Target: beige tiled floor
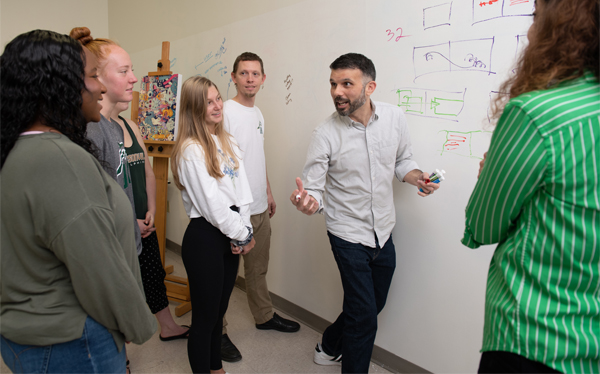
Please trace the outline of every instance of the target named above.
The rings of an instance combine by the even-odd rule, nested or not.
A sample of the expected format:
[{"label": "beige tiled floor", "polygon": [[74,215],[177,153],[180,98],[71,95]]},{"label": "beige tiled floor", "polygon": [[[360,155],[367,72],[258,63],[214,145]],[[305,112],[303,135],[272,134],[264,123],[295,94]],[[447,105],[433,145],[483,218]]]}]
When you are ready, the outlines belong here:
[{"label": "beige tiled floor", "polygon": [[[312,359],[315,343],[320,340],[321,335],[303,324],[299,332],[288,334],[270,330],[266,331],[256,329],[247,302],[245,292],[235,288],[232,294],[227,314],[229,336],[241,352],[244,359],[236,363],[230,363],[224,362],[224,369],[231,374],[242,373],[340,373],[340,366],[320,366],[313,363]],[[169,342],[163,342],[159,340],[159,330],[149,341],[140,346],[132,344],[127,346],[128,356],[131,362],[131,370],[133,374],[144,373],[191,373],[187,355],[187,340],[177,340]],[[180,256],[167,250],[167,264],[173,264],[175,268],[175,275],[186,276]],[[175,317],[176,322],[180,324],[191,324],[191,312],[179,317]],[[369,373],[388,373],[390,372],[372,363]],[[0,372],[5,373],[10,372],[2,362]],[[170,307],[172,312],[177,304],[171,303]],[[277,312],[285,317],[290,317],[282,313]]]}]

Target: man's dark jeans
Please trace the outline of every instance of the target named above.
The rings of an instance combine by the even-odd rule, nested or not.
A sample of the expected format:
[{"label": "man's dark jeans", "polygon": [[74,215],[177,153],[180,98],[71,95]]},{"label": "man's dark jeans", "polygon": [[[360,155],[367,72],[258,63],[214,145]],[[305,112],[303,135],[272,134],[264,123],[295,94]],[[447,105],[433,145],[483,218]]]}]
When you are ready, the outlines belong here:
[{"label": "man's dark jeans", "polygon": [[322,346],[325,352],[330,355],[335,356],[342,354],[342,373],[367,373],[369,368],[371,356],[377,329],[377,315],[384,308],[395,267],[396,261],[395,248],[391,236],[381,249],[378,242],[375,249],[359,244],[348,242],[328,232],[329,238],[334,256],[340,272],[344,293],[343,310],[335,322],[326,329],[323,335]]}]

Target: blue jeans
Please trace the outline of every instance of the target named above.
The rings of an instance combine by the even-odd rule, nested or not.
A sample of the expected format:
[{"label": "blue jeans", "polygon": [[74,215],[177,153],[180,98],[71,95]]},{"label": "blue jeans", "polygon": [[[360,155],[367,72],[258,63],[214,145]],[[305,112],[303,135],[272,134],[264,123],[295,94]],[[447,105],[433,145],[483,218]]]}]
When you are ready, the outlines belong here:
[{"label": "blue jeans", "polygon": [[125,349],[119,352],[111,333],[103,326],[88,316],[85,323],[83,334],[80,338],[67,342],[45,346],[27,345],[18,344],[1,336],[1,354],[5,363],[13,373],[125,373],[126,366]]},{"label": "blue jeans", "polygon": [[375,249],[359,244],[348,242],[328,232],[332,249],[341,277],[344,293],[343,310],[335,322],[326,329],[323,335],[322,346],[325,353],[334,356],[342,354],[342,373],[367,373],[370,365],[370,361],[377,329],[377,315],[384,307],[395,268],[396,260],[395,249],[391,235],[382,248],[377,242]]}]

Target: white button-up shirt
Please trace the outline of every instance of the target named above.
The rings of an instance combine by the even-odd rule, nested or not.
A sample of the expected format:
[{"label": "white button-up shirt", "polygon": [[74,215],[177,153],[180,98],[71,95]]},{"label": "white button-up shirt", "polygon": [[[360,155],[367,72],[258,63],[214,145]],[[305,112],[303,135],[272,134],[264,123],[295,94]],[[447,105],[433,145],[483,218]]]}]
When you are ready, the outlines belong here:
[{"label": "white button-up shirt", "polygon": [[395,224],[395,213],[392,184],[394,175],[401,181],[408,172],[418,168],[417,162],[413,161],[410,137],[405,116],[399,107],[385,103],[371,101],[373,114],[367,126],[340,115],[336,112],[314,130],[307,154],[307,158],[303,173],[303,181],[306,191],[319,202],[319,212],[325,214],[328,231],[344,240],[375,248],[375,234],[381,247],[386,243]]}]

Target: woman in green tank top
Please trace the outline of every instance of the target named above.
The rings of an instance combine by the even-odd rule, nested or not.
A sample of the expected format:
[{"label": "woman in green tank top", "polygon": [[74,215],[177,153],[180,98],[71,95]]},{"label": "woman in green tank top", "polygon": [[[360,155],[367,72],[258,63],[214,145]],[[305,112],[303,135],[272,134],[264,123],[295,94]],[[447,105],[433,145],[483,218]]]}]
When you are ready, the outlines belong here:
[{"label": "woman in green tank top", "polygon": [[140,229],[142,240],[142,252],[138,257],[146,301],[152,313],[156,315],[161,328],[160,339],[164,341],[183,338],[187,338],[189,328],[175,323],[170,311],[164,283],[165,274],[161,260],[154,224],[154,218],[156,207],[156,189],[155,178],[144,147],[141,135],[136,124],[119,118],[119,113],[127,109],[133,97],[132,92],[137,79],[134,74],[131,60],[127,52],[120,47],[117,43],[109,39],[93,39],[88,45],[97,58],[100,67],[99,79],[106,87],[107,91],[102,102],[102,116],[118,123],[123,130],[124,142],[131,173],[136,217]]},{"label": "woman in green tank top", "polygon": [[169,310],[164,279],[166,275],[164,271],[160,256],[159,244],[154,225],[154,218],[156,210],[156,188],[155,177],[137,124],[118,115],[120,112],[128,109],[129,102],[119,102],[116,106],[117,118],[111,118],[123,128],[126,153],[131,174],[136,216],[142,236],[142,252],[139,257],[140,268],[147,302],[152,312],[157,318],[161,327],[160,340],[165,341],[187,338],[189,327],[176,325]]}]

